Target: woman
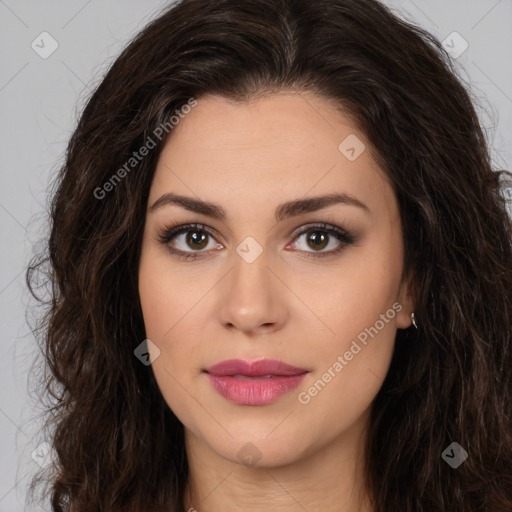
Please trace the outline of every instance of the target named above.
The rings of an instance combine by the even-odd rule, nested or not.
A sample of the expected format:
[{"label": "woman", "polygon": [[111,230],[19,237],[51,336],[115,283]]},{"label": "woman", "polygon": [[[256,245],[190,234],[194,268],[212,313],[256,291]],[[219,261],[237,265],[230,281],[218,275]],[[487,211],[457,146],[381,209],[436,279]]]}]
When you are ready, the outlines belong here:
[{"label": "woman", "polygon": [[[512,362],[512,226],[504,203],[507,172],[492,170],[487,145],[470,98],[439,43],[430,34],[397,18],[376,0],[209,0],[183,0],[147,26],[121,54],[89,101],[70,142],[53,201],[48,271],[53,291],[46,321],[41,324],[42,346],[51,374],[46,384],[55,401],[48,425],[56,460],[49,482],[53,511],[310,510],[383,512],[396,511],[512,511],[512,380],[507,368]],[[29,284],[45,261],[29,268]]]}]

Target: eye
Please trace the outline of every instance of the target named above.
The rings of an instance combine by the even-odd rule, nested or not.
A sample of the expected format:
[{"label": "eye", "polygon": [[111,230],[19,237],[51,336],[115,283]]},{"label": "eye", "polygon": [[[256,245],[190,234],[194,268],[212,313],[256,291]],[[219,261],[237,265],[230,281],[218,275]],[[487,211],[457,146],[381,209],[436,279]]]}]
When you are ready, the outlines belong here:
[{"label": "eye", "polygon": [[[294,240],[300,241],[304,236],[306,242],[298,249],[302,252],[305,252],[307,257],[321,257],[330,256],[338,253],[347,246],[354,243],[354,238],[350,233],[343,229],[336,226],[324,223],[309,226],[295,234]],[[330,246],[330,250],[325,251],[323,250]],[[295,246],[298,241],[294,241]],[[313,250],[309,252],[308,248]]]},{"label": "eye", "polygon": [[171,228],[167,228],[163,234],[159,237],[161,242],[166,245],[169,251],[174,254],[183,255],[185,259],[189,260],[197,258],[195,252],[207,252],[203,249],[211,250],[216,248],[219,249],[223,247],[222,245],[213,243],[214,239],[212,234],[206,229],[204,225],[198,224],[189,224]]},{"label": "eye", "polygon": [[[178,256],[182,259],[188,261],[194,260],[210,250],[222,249],[223,245],[215,242],[213,234],[203,224],[189,224],[166,228],[159,237],[159,241],[166,246],[170,253]],[[293,234],[294,240],[291,245],[297,245],[301,238],[305,237],[305,243],[298,249],[307,257],[321,257],[330,256],[338,253],[345,247],[354,242],[354,237],[348,232],[336,226],[324,223],[310,225]],[[330,250],[325,251],[329,246],[331,246]]]}]

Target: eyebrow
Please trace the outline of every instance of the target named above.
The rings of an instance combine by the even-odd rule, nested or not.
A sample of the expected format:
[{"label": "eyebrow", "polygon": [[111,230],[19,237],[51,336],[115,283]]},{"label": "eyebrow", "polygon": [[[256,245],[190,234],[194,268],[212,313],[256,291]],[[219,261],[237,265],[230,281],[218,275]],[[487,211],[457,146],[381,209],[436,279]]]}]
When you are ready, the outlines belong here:
[{"label": "eyebrow", "polygon": [[[363,203],[355,197],[345,193],[334,193],[325,195],[289,201],[282,204],[277,207],[274,216],[277,223],[285,219],[303,214],[313,212],[335,204],[340,204],[359,207],[370,214],[370,209]],[[150,208],[151,212],[168,205],[177,205],[187,210],[215,218],[222,221],[226,221],[228,217],[226,211],[221,207],[213,203],[190,197],[171,193],[166,193],[156,200]]]}]

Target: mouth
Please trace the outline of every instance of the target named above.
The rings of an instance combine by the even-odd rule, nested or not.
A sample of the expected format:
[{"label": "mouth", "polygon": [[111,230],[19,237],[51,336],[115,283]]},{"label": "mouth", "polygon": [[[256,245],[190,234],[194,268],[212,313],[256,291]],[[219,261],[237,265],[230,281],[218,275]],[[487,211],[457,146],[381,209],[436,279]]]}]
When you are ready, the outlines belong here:
[{"label": "mouth", "polygon": [[216,364],[204,370],[213,388],[222,396],[232,402],[242,405],[266,405],[273,402],[299,385],[308,372],[308,370],[296,367],[277,360],[264,359],[251,362],[238,359],[231,359]]}]

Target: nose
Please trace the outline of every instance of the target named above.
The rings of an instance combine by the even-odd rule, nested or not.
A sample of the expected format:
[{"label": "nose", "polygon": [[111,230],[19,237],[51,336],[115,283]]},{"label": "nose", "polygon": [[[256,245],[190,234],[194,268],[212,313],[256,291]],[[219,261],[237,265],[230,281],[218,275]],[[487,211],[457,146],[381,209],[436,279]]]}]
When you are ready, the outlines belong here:
[{"label": "nose", "polygon": [[219,309],[219,320],[225,329],[240,331],[247,335],[255,335],[275,332],[282,329],[288,318],[286,287],[278,276],[278,271],[269,266],[269,259],[264,251],[253,262],[248,262],[237,254],[233,255],[233,268],[223,280],[218,299]]}]

